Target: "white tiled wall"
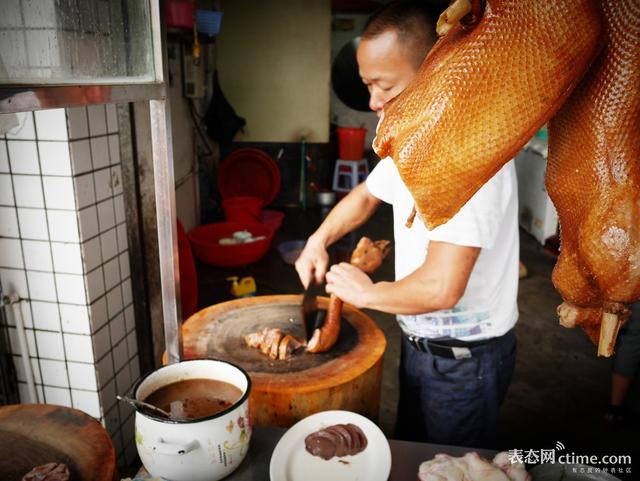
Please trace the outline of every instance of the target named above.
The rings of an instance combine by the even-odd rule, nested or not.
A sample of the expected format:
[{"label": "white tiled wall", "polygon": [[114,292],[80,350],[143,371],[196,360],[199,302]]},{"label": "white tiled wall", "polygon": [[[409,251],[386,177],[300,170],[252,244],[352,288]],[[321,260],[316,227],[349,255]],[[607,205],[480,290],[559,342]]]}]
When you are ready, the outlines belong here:
[{"label": "white tiled wall", "polygon": [[[111,435],[120,461],[129,463],[136,454],[133,436],[133,411],[127,406],[116,406],[115,394],[127,394],[140,374],[139,370],[121,175],[117,116],[114,105],[35,111],[19,114],[20,124],[5,136],[0,136],[0,280],[6,294],[17,293],[21,298],[30,356],[37,385],[38,401],[69,406],[80,409],[101,420]],[[23,402],[28,398],[14,321],[8,309],[8,329]]]}]

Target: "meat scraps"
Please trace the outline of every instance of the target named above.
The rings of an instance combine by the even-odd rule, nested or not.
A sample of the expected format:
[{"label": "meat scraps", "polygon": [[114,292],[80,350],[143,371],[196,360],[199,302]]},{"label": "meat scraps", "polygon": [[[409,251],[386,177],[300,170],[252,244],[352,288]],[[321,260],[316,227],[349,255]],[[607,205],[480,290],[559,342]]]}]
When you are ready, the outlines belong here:
[{"label": "meat scraps", "polygon": [[63,463],[58,463],[52,462],[34,468],[22,478],[22,481],[69,481],[70,477],[69,467]]}]

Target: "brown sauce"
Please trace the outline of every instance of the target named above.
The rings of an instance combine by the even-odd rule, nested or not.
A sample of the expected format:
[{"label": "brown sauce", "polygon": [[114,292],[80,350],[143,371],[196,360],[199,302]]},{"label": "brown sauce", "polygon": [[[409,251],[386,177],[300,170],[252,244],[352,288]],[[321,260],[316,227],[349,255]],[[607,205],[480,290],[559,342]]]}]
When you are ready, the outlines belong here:
[{"label": "brown sauce", "polygon": [[232,405],[241,397],[242,393],[238,387],[223,381],[207,379],[188,379],[166,385],[150,394],[144,401],[170,413],[173,418],[181,420],[189,420],[207,417],[220,412]]}]

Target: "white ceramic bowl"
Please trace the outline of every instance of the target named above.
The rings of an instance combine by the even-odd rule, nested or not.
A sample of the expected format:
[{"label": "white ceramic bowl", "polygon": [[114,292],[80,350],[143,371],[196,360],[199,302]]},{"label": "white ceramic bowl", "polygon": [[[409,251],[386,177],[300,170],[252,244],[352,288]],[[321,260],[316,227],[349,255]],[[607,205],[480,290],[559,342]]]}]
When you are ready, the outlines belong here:
[{"label": "white ceramic bowl", "polygon": [[323,206],[331,206],[335,204],[336,200],[336,193],[332,191],[323,191],[319,192],[316,192],[316,200],[318,205]]},{"label": "white ceramic bowl", "polygon": [[162,478],[168,481],[216,481],[225,477],[235,470],[242,461],[248,451],[252,428],[248,400],[251,388],[250,378],[244,370],[226,361],[206,359],[185,361],[165,366],[141,378],[134,388],[134,399],[143,400],[153,392],[168,384],[188,379],[212,379],[227,382],[239,388],[242,394],[239,400],[227,409],[211,416],[194,420],[170,420],[137,411],[135,415],[135,440],[140,458],[147,471],[153,476]]}]

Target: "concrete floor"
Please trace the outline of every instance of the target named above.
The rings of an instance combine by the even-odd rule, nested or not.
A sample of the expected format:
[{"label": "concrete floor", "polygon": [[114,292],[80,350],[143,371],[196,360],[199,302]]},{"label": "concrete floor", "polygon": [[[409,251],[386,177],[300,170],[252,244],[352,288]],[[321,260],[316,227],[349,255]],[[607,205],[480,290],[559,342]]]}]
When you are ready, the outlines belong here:
[{"label": "concrete floor", "polygon": [[[640,416],[640,383],[635,383],[629,396],[630,421],[615,428],[608,427],[601,420],[608,403],[611,361],[596,357],[596,349],[581,331],[565,329],[558,325],[555,309],[561,301],[550,280],[555,258],[524,231],[521,235],[521,256],[530,274],[520,282],[519,295],[520,318],[516,328],[519,345],[514,378],[502,409],[499,448],[507,449],[539,450],[553,448],[559,440],[566,448],[565,453],[609,455],[630,454],[635,462],[631,474],[615,472],[622,479],[640,479],[640,443],[637,436]],[[271,250],[259,263],[242,268],[224,269],[198,263],[200,307],[230,299],[229,284],[225,279],[230,275],[252,275],[256,279],[259,295],[302,292],[302,287],[293,268],[282,261],[275,247],[280,242],[291,239],[305,239],[319,224],[323,213],[314,207],[302,213],[299,209],[287,209],[284,225],[276,236]],[[388,343],[385,358],[379,424],[388,437],[392,437],[397,399],[397,374],[400,332],[393,316],[369,311],[385,333]],[[376,239],[392,239],[391,209],[383,206],[368,223],[340,243],[333,253],[334,258],[344,259],[362,234]],[[374,279],[393,279],[393,260],[392,255],[374,275]]]}]

